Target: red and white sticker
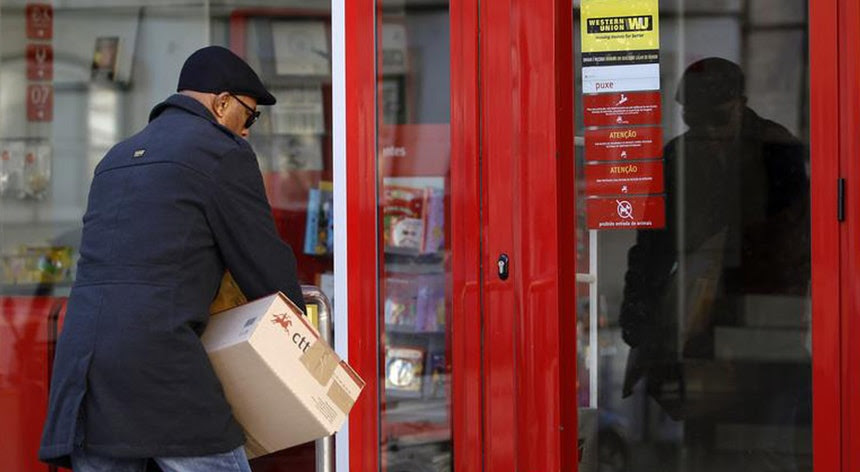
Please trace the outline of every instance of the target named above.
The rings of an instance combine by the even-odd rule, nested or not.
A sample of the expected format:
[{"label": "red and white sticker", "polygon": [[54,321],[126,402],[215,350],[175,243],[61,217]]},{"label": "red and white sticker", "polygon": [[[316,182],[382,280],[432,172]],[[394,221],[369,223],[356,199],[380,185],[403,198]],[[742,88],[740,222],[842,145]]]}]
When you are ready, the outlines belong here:
[{"label": "red and white sticker", "polygon": [[53,120],[53,85],[28,85],[27,96],[27,117],[28,121],[45,122]]},{"label": "red and white sticker", "polygon": [[661,196],[592,198],[586,200],[588,229],[597,230],[661,229],[665,227],[665,198]]},{"label": "red and white sticker", "polygon": [[664,186],[663,161],[658,161],[644,162],[603,164],[589,164],[585,165],[586,187],[587,197],[596,196],[650,194],[663,193]]},{"label": "red and white sticker", "polygon": [[48,39],[52,38],[53,32],[53,8],[51,4],[36,3],[32,3],[27,5],[25,10],[26,14],[26,30],[27,38],[32,39]]},{"label": "red and white sticker", "polygon": [[661,95],[659,91],[650,92],[633,92],[584,95],[584,123],[586,127],[603,126],[655,125],[661,124]]},{"label": "red and white sticker", "polygon": [[662,127],[627,127],[623,128],[606,128],[585,130],[585,160],[590,161],[616,161],[646,159],[657,159],[662,157]]},{"label": "red and white sticker", "polygon": [[26,49],[27,67],[27,78],[30,80],[52,80],[53,76],[53,47],[49,44],[28,44]]}]

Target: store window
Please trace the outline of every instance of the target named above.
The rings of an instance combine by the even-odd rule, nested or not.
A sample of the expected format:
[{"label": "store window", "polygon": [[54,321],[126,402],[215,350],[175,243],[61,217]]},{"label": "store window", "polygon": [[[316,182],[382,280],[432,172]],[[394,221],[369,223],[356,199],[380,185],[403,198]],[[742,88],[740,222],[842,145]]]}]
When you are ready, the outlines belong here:
[{"label": "store window", "polygon": [[[321,0],[247,1],[34,1],[4,1],[0,7],[0,220],[0,419],[0,455],[5,470],[49,470],[35,460],[46,407],[53,349],[64,319],[65,302],[75,281],[82,221],[94,167],[110,147],[146,126],[151,108],[175,92],[180,66],[194,50],[210,44],[229,47],[248,61],[279,101],[276,106],[264,108],[248,139],[257,156],[279,233],[297,255],[301,283],[318,286],[333,300],[333,245],[331,123],[331,51],[330,2]],[[314,445],[253,461],[254,470],[314,470],[314,450]]]},{"label": "store window", "polygon": [[735,1],[579,0],[574,7],[577,105],[576,111],[579,253],[580,420],[584,438],[598,445],[587,450],[583,470],[642,471],[812,471],[810,307],[809,106],[807,1]]},{"label": "store window", "polygon": [[450,316],[451,311],[449,253],[450,137],[450,67],[448,2],[378,1],[380,16],[377,32],[378,68],[377,184],[380,227],[380,315],[379,326],[381,367],[380,390],[381,466],[385,471],[442,471],[451,469]]}]

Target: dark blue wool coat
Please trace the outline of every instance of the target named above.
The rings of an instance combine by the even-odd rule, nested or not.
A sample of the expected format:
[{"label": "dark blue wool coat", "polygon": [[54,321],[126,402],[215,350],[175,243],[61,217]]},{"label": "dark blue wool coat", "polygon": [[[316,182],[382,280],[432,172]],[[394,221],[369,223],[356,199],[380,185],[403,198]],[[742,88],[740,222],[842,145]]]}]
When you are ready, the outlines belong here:
[{"label": "dark blue wool coat", "polygon": [[255,299],[281,290],[304,309],[293,251],[277,235],[255,154],[246,141],[217,123],[205,107],[190,97],[175,94],[153,109],[147,128],[112,148],[96,168],[85,216],[77,278],[70,296],[65,323],[57,345],[48,412],[39,454],[41,460],[68,467],[71,449],[79,444],[96,454],[120,457],[196,456],[229,451],[244,443],[243,432],[233,417],[199,338],[207,324],[208,312],[225,269],[229,269],[248,299]]}]

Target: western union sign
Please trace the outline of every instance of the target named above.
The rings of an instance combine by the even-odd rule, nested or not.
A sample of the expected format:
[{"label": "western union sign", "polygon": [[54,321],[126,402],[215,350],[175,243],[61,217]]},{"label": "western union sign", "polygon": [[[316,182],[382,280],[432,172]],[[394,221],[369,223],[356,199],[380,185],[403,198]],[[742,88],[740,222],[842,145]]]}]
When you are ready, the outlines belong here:
[{"label": "western union sign", "polygon": [[642,16],[633,16],[600,18],[590,18],[587,22],[587,33],[592,34],[616,32],[641,31],[653,31],[653,18],[650,14]]},{"label": "western union sign", "polygon": [[634,51],[659,51],[659,11],[658,0],[581,0],[582,38],[582,53],[594,53]]},{"label": "western union sign", "polygon": [[580,0],[581,22],[582,75],[584,93],[611,93],[660,90],[659,0]]}]

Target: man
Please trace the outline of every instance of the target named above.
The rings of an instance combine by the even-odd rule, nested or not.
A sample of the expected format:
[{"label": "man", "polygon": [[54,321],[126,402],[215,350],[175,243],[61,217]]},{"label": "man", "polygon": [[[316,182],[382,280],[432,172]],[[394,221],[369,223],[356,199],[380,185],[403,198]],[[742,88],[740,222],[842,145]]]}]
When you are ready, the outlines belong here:
[{"label": "man", "polygon": [[41,460],[80,471],[141,471],[151,459],[165,471],[250,471],[243,449],[244,436],[232,413],[199,339],[207,324],[210,306],[226,268],[251,300],[281,290],[303,310],[304,304],[296,276],[296,262],[291,248],[281,241],[275,229],[255,154],[244,138],[259,114],[255,106],[276,103],[252,69],[230,50],[213,46],[198,50],[187,59],[181,71],[176,94],[153,108],[147,128],[112,148],[96,168],[85,216],[77,279],[69,299],[66,319],[57,347],[47,416],[39,456]]},{"label": "man", "polygon": [[[630,249],[620,321],[624,340],[633,348],[624,387],[626,397],[640,378],[649,376],[649,390],[654,395],[674,367],[666,365],[680,358],[712,358],[714,353],[713,325],[735,323],[741,310],[742,296],[750,294],[805,295],[809,278],[809,187],[804,146],[779,124],[762,118],[746,106],[743,73],[736,64],[716,57],[695,62],[685,71],[675,99],[684,106],[683,117],[690,130],[670,142],[665,149],[667,228],[638,232],[636,244]],[[686,304],[678,315],[678,301],[683,292]],[[680,272],[687,282],[678,282]],[[677,328],[684,332],[678,341]]]}]

